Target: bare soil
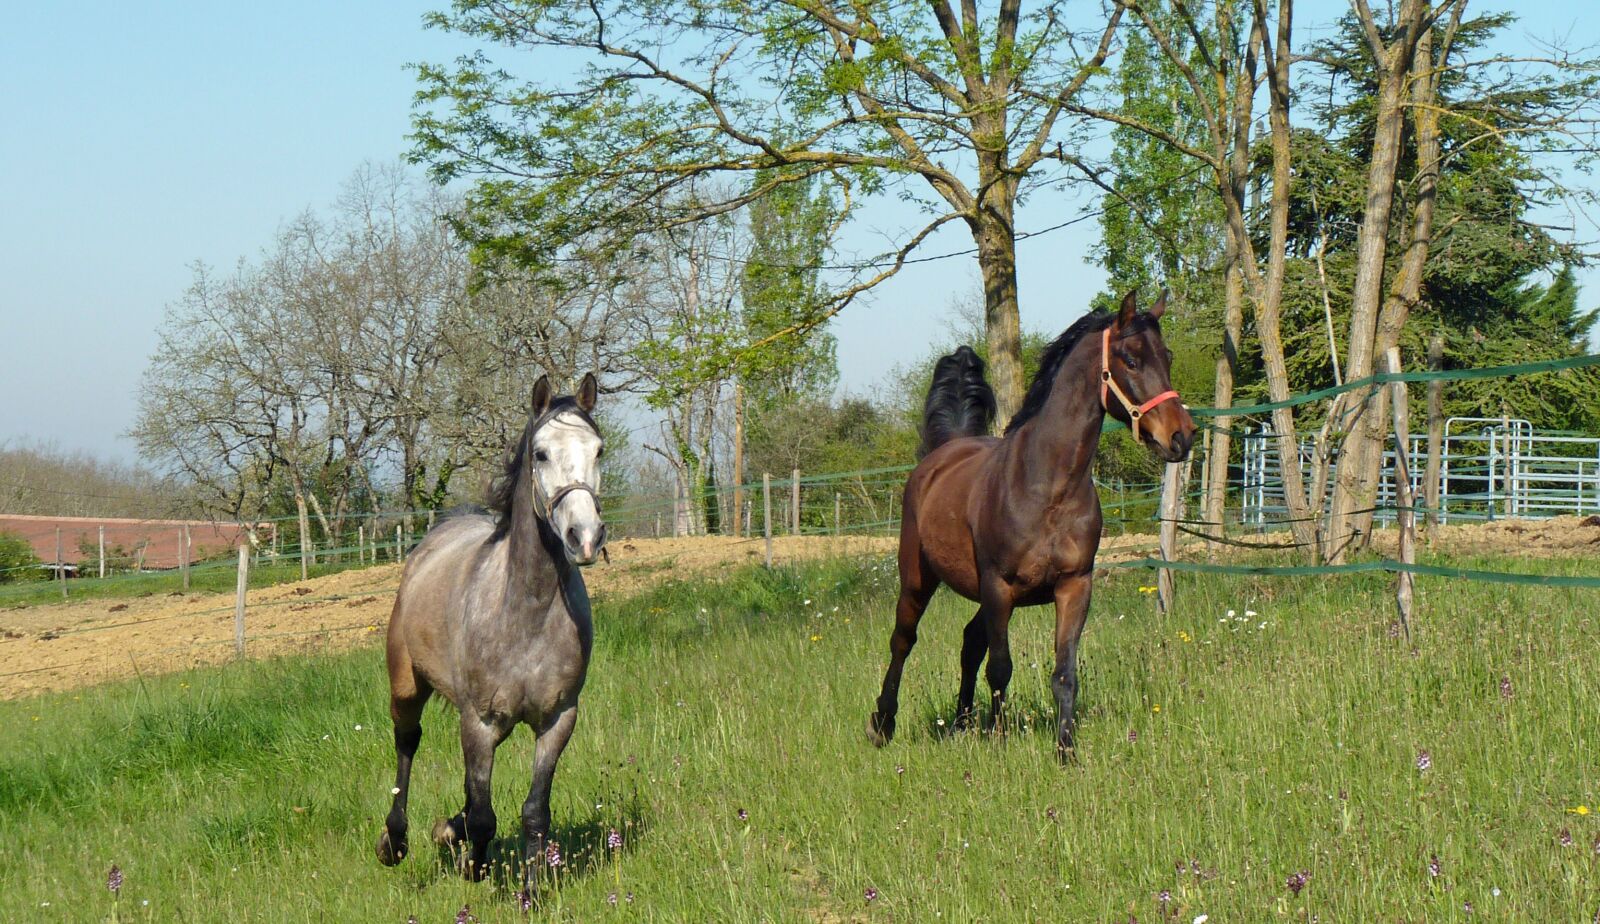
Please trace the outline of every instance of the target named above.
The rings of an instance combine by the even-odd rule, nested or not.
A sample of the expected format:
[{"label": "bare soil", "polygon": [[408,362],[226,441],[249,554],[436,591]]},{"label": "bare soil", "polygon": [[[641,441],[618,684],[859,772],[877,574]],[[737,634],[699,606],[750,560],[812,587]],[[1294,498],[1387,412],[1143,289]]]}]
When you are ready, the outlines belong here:
[{"label": "bare soil", "polygon": [[[0,611],[0,700],[75,688],[134,675],[164,673],[233,659],[235,602],[232,594],[173,594],[127,600],[97,599]],[[248,599],[246,656],[263,657],[373,645],[381,640],[399,579],[398,565],[383,565],[251,591]],[[584,571],[593,596],[632,595],[668,579],[710,575],[762,559],[763,541],[722,537],[618,540],[609,547],[611,559]],[[1511,520],[1443,527],[1424,543],[1431,551],[1453,555],[1522,553],[1544,557],[1584,557],[1600,555],[1600,518],[1564,517],[1541,521]],[[774,558],[779,562],[843,555],[891,553],[897,545],[893,537],[812,537],[775,537]],[[1106,537],[1100,550],[1103,563],[1153,553],[1153,536]],[[1374,539],[1380,553],[1394,554],[1395,531],[1383,530]],[[1199,540],[1185,539],[1184,555],[1198,553]]]},{"label": "bare soil", "polygon": [[[151,675],[224,662],[235,657],[235,600],[232,594],[172,594],[130,599],[96,599],[0,611],[0,698],[9,699],[47,691],[71,689],[138,674]],[[339,650],[377,643],[383,636],[400,576],[399,565],[381,565],[250,591],[247,601],[245,650],[248,657],[267,657],[300,652]],[[763,541],[722,537],[620,540],[609,546],[610,559],[584,571],[592,596],[631,595],[668,579],[705,575],[762,559]],[[887,553],[895,547],[895,539],[884,537],[774,537],[774,561],[783,562],[838,555]]]}]

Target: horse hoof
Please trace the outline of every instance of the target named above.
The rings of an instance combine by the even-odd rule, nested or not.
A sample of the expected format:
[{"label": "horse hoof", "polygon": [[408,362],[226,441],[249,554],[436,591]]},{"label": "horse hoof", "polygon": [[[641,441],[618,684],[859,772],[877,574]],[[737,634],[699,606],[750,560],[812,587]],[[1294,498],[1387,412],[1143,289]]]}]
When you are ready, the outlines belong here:
[{"label": "horse hoof", "polygon": [[867,738],[877,747],[884,747],[892,740],[895,728],[895,717],[884,717],[875,711],[869,717],[867,725]]},{"label": "horse hoof", "polygon": [[406,856],[407,850],[406,838],[403,834],[398,838],[393,838],[389,830],[386,828],[381,834],[376,847],[376,855],[382,865],[389,866],[395,866]]}]

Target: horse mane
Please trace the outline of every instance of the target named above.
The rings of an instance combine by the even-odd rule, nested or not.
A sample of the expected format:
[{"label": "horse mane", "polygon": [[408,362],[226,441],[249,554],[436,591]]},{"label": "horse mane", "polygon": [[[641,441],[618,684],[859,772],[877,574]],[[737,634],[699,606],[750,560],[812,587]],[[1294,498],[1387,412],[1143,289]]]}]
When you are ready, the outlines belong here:
[{"label": "horse mane", "polygon": [[970,347],[963,345],[952,353],[942,357],[936,363],[928,393],[925,400],[921,433],[922,439],[917,451],[918,460],[944,443],[959,437],[984,435],[988,433],[997,409],[995,396],[984,376],[985,363]]},{"label": "horse mane", "polygon": [[1117,316],[1115,312],[1093,311],[1082,316],[1047,346],[1041,357],[1039,369],[1030,384],[1021,407],[1008,423],[1004,434],[1009,435],[1037,415],[1044,407],[1062,365],[1075,346],[1087,335],[1100,332],[1110,325]]},{"label": "horse mane", "polygon": [[583,412],[573,396],[562,396],[553,400],[544,414],[538,417],[530,416],[514,443],[507,447],[503,460],[501,472],[492,479],[486,492],[485,506],[494,519],[496,537],[502,534],[510,527],[517,486],[522,470],[527,463],[526,455],[533,428],[542,420],[551,418],[568,411],[576,412],[589,421],[589,415]]}]

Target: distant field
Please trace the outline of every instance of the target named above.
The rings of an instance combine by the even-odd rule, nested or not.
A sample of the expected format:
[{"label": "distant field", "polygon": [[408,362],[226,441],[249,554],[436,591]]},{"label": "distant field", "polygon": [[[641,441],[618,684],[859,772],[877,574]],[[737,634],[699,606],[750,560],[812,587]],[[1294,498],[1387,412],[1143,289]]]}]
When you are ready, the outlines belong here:
[{"label": "distant field", "polygon": [[[569,921],[1196,921],[1589,921],[1600,907],[1600,598],[1592,591],[1476,585],[1422,578],[1415,639],[1390,637],[1390,578],[1366,574],[1334,580],[1183,577],[1177,615],[1156,618],[1145,573],[1115,570],[1100,579],[1085,641],[1079,763],[1062,769],[1053,756],[1046,611],[1022,611],[1014,624],[1013,720],[1007,734],[950,735],[960,629],[972,605],[941,592],[906,671],[899,739],[880,751],[862,733],[885,660],[895,577],[884,555],[851,560],[734,570],[600,601],[596,655],[578,729],[557,778],[553,812],[566,863],[541,890],[529,918]],[[260,921],[451,922],[465,905],[480,921],[524,921],[507,885],[462,883],[422,838],[433,819],[459,808],[462,776],[453,715],[431,707],[411,793],[416,850],[398,869],[382,869],[371,855],[394,769],[380,651],[371,641],[351,652],[245,662],[0,703],[0,921]],[[522,731],[500,749],[495,790],[507,836],[529,781],[532,737]],[[104,883],[113,862],[126,876],[117,905]],[[1573,574],[1589,563],[1563,559],[1537,567]],[[611,828],[624,835],[620,852],[603,847]]]}]

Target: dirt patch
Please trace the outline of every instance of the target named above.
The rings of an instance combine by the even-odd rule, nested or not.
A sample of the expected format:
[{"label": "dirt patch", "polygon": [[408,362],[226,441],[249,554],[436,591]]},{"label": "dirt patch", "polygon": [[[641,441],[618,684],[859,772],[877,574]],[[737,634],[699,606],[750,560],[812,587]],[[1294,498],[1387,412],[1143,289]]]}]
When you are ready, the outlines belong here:
[{"label": "dirt patch", "polygon": [[[224,662],[234,657],[235,602],[232,594],[174,594],[114,602],[100,599],[0,611],[0,698],[14,698],[47,691],[76,688],[140,673],[155,674]],[[384,565],[251,591],[246,601],[246,655],[266,657],[296,652],[338,650],[376,643],[383,635],[401,573],[398,565]],[[763,541],[720,537],[620,540],[609,546],[610,559],[584,571],[589,588],[595,597],[635,594],[667,579],[705,574],[763,560]],[[895,539],[883,537],[775,537],[774,559],[781,562],[838,555],[886,553],[895,549]]]},{"label": "dirt patch", "polygon": [[[231,594],[174,594],[112,602],[102,599],[0,611],[0,698],[14,698],[46,691],[76,688],[127,676],[168,672],[227,661],[234,656],[234,600]],[[385,565],[251,591],[248,598],[246,655],[264,657],[304,651],[338,650],[377,643],[382,637],[399,579],[399,566]],[[764,545],[760,538],[698,537],[694,538],[618,540],[609,547],[610,559],[584,572],[593,596],[633,595],[669,579],[709,574],[762,560]],[[1600,554],[1600,518],[1564,517],[1543,521],[1509,520],[1442,527],[1424,546],[1433,552],[1456,555],[1515,552],[1550,557],[1585,557]],[[778,563],[842,555],[893,553],[897,543],[894,537],[775,537],[774,558]],[[1131,535],[1104,538],[1100,558],[1102,564],[1154,554],[1154,536]],[[1394,555],[1394,530],[1378,531],[1374,542],[1381,554]],[[1179,555],[1194,558],[1204,544],[1186,536]]]},{"label": "dirt patch", "polygon": [[[1523,554],[1546,558],[1594,557],[1600,554],[1600,517],[1564,516],[1540,520],[1506,519],[1477,523],[1453,524],[1439,528],[1431,535],[1419,524],[1419,547],[1430,552],[1452,555]],[[1397,555],[1397,532],[1391,528],[1374,533],[1374,546],[1379,553],[1392,557]]]}]

